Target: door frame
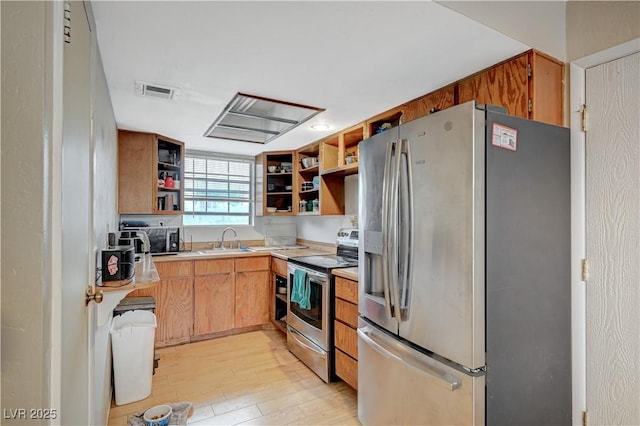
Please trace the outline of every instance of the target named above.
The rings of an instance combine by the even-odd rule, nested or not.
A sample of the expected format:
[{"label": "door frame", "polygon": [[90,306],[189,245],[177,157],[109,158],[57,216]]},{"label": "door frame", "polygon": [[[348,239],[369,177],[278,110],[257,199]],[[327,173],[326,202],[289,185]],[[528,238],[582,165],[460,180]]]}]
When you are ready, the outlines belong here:
[{"label": "door frame", "polygon": [[[64,42],[63,37],[64,27],[64,2],[46,2],[45,7],[46,18],[45,23],[45,31],[48,47],[45,51],[45,93],[44,106],[46,113],[46,119],[43,127],[43,142],[46,151],[44,164],[46,168],[44,184],[49,195],[47,201],[49,214],[45,219],[45,230],[48,234],[45,256],[43,262],[50,277],[50,299],[41,301],[45,307],[45,317],[49,316],[50,350],[49,354],[44,354],[44,369],[48,371],[49,382],[48,389],[43,389],[49,400],[49,407],[61,410],[62,392],[62,377],[61,373],[62,359],[62,154],[63,132],[63,104]],[[59,412],[56,418],[50,422],[55,425],[61,424]]]},{"label": "door frame", "polygon": [[571,230],[572,238],[571,249],[572,323],[572,424],[578,426],[583,425],[583,412],[587,410],[586,401],[586,288],[582,278],[582,260],[586,255],[586,165],[585,146],[586,136],[582,129],[582,107],[585,103],[586,95],[586,69],[606,63],[635,53],[640,52],[640,38],[638,38],[570,62],[569,118],[571,139]]}]

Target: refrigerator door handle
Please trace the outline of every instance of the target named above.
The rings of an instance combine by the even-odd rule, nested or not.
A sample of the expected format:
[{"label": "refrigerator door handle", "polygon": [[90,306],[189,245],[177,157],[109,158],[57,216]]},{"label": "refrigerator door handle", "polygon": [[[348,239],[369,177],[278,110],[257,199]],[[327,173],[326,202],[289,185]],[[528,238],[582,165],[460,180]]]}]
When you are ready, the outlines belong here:
[{"label": "refrigerator door handle", "polygon": [[395,146],[395,141],[387,144],[386,148],[384,172],[383,182],[382,207],[382,242],[383,246],[382,251],[382,278],[384,290],[385,304],[385,309],[388,317],[393,319],[394,315],[392,308],[392,304],[389,281],[390,281],[389,258],[389,237],[390,239],[389,231],[391,200],[392,162],[392,152]]},{"label": "refrigerator door handle", "polygon": [[399,182],[401,177],[400,174],[402,158],[402,140],[398,140],[395,144],[395,147],[392,176],[392,183],[390,188],[391,194],[391,199],[388,208],[391,210],[389,219],[390,219],[389,229],[390,233],[391,253],[390,259],[391,271],[389,272],[391,293],[393,298],[393,314],[398,322],[402,322],[399,292],[399,274],[400,270],[399,257],[399,248],[398,225],[400,206],[400,199],[399,195],[400,187]]},{"label": "refrigerator door handle", "polygon": [[411,293],[410,285],[411,269],[412,267],[411,258],[413,251],[413,231],[414,227],[413,220],[413,198],[412,187],[411,158],[408,141],[407,139],[401,139],[401,158],[404,159],[406,167],[403,170],[399,165],[398,170],[399,180],[404,184],[399,186],[399,190],[405,187],[406,191],[406,204],[402,210],[403,215],[400,219],[401,226],[409,231],[401,234],[406,237],[403,241],[403,246],[402,269],[403,273],[401,285],[402,294],[398,296],[398,308],[402,320],[406,321],[409,316],[409,300]]},{"label": "refrigerator door handle", "polygon": [[378,332],[372,328],[367,326],[357,329],[358,336],[368,345],[381,355],[393,361],[405,364],[417,372],[427,376],[438,384],[451,391],[454,391],[461,387],[462,381],[451,374],[426,363],[413,353],[414,350],[406,347],[402,344]]}]

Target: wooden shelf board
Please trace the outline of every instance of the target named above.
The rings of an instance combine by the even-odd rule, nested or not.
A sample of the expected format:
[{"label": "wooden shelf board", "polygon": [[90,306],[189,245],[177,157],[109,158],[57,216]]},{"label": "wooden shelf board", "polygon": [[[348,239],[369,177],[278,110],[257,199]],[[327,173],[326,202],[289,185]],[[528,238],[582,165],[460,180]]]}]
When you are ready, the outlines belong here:
[{"label": "wooden shelf board", "polygon": [[299,169],[299,172],[302,173],[314,173],[318,171],[319,167],[318,165],[303,169]]},{"label": "wooden shelf board", "polygon": [[314,193],[319,191],[319,189],[313,189],[309,190],[299,191],[299,194],[301,194]]},{"label": "wooden shelf board", "polygon": [[293,193],[292,191],[289,191],[285,192],[267,192],[267,195],[292,195]]},{"label": "wooden shelf board", "polygon": [[276,298],[286,303],[287,301],[287,297],[286,295],[277,293],[275,296],[276,296]]},{"label": "wooden shelf board", "polygon": [[179,191],[182,189],[180,188],[170,188],[162,186],[158,186],[158,190],[161,191]]},{"label": "wooden shelf board", "polygon": [[279,176],[288,175],[292,175],[292,172],[275,172],[273,173],[267,173],[267,176]]},{"label": "wooden shelf board", "polygon": [[181,167],[177,165],[169,163],[159,162],[158,161],[158,166],[164,167],[176,170],[180,170]]},{"label": "wooden shelf board", "polygon": [[321,175],[345,176],[359,173],[358,172],[358,163],[354,163],[349,165],[334,168],[322,171]]},{"label": "wooden shelf board", "polygon": [[181,210],[162,210],[154,209],[154,213],[153,214],[172,215],[179,215],[183,214],[183,211]]}]

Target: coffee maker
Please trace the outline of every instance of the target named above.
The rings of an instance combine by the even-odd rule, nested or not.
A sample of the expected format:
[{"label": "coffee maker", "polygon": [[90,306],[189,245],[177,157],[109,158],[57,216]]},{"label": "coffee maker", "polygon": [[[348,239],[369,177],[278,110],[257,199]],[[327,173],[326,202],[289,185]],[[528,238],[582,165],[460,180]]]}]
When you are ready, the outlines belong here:
[{"label": "coffee maker", "polygon": [[109,241],[108,243],[109,247],[124,246],[133,246],[136,254],[148,254],[150,251],[150,242],[147,233],[143,231],[119,231],[114,233],[109,233]]}]

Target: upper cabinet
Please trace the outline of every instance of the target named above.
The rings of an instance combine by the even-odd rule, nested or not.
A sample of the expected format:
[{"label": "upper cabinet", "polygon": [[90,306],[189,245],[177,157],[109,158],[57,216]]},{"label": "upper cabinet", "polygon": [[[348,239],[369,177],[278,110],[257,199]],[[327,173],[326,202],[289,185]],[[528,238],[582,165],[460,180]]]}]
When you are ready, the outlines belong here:
[{"label": "upper cabinet", "polygon": [[434,112],[448,108],[454,105],[454,85],[449,85],[407,103],[401,107],[403,114],[402,118],[403,122],[408,122],[424,116]]},{"label": "upper cabinet", "polygon": [[296,186],[297,198],[297,205],[295,210],[298,215],[320,215],[320,205],[319,147],[320,143],[315,143],[299,149],[295,153],[295,164],[297,172],[297,182]]},{"label": "upper cabinet", "polygon": [[261,159],[263,171],[263,195],[262,200],[264,207],[264,215],[291,215],[294,213],[293,209],[296,198],[294,195],[294,186],[296,182],[294,168],[294,151],[264,152]]},{"label": "upper cabinet", "polygon": [[320,172],[322,176],[337,174],[343,176],[358,173],[358,144],[367,137],[366,127],[365,123],[361,123],[329,137],[321,141]]},{"label": "upper cabinet", "polygon": [[[363,140],[388,129],[455,105],[474,100],[481,104],[490,104],[504,107],[512,115],[561,126],[563,122],[564,64],[535,50],[530,50],[472,75],[381,113],[351,127],[312,143],[283,158],[281,153],[263,153],[256,158],[256,171],[261,167],[265,170],[262,183],[256,176],[256,188],[261,183],[265,188],[260,192],[266,205],[265,214],[290,214],[285,208],[292,206],[293,214],[344,215],[344,176],[358,173],[358,144]],[[293,156],[293,175],[290,180],[279,172],[270,173],[266,170],[269,165],[276,166],[289,161],[289,155]],[[288,189],[289,185],[294,188],[293,193]],[[266,212],[269,206],[273,212]],[[255,198],[260,202],[258,193]]]},{"label": "upper cabinet", "polygon": [[184,143],[155,134],[118,130],[118,210],[120,214],[161,214],[165,215],[182,214],[184,202]]},{"label": "upper cabinet", "polygon": [[478,103],[496,105],[505,107],[510,115],[531,119],[557,125],[563,125],[563,85],[564,67],[563,63],[539,52],[532,50],[473,75],[460,81],[456,84],[457,94],[457,103],[463,103],[475,99]]}]

